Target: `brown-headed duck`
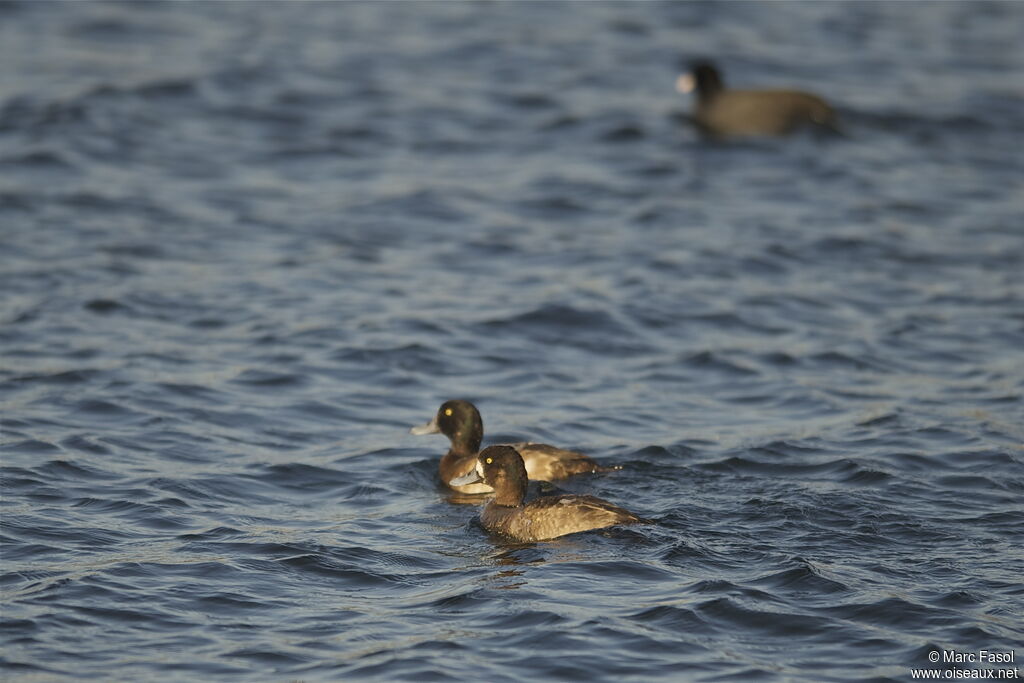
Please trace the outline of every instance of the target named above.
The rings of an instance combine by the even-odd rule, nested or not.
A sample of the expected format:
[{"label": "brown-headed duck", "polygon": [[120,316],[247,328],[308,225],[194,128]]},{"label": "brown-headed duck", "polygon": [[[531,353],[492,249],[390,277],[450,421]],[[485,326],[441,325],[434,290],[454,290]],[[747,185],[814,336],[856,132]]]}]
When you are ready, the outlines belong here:
[{"label": "brown-headed duck", "polygon": [[[412,428],[410,432],[415,435],[442,433],[450,439],[450,448],[440,461],[439,471],[442,482],[459,492],[471,494],[490,493],[493,488],[483,483],[452,485],[451,480],[466,474],[474,469],[483,436],[483,424],[479,411],[472,403],[462,400],[449,400],[442,404],[433,419],[426,424]],[[552,481],[578,474],[610,471],[616,468],[603,467],[582,453],[537,443],[520,443],[514,445],[524,460],[528,477],[535,480]]]},{"label": "brown-headed duck", "polygon": [[676,89],[681,93],[697,92],[693,120],[702,131],[714,136],[774,136],[787,134],[803,126],[817,126],[836,130],[836,116],[832,107],[821,98],[813,94],[794,90],[735,90],[726,88],[720,73],[712,63],[704,60],[690,63],[689,69],[676,79]]},{"label": "brown-headed duck", "polygon": [[543,496],[524,503],[528,480],[523,459],[513,446],[499,445],[485,448],[476,459],[475,466],[468,473],[449,482],[454,487],[471,485],[482,481],[494,490],[494,495],[483,508],[480,515],[481,524],[488,530],[522,542],[532,542],[551,539],[573,533],[619,525],[649,522],[622,508],[592,496],[567,494]]}]

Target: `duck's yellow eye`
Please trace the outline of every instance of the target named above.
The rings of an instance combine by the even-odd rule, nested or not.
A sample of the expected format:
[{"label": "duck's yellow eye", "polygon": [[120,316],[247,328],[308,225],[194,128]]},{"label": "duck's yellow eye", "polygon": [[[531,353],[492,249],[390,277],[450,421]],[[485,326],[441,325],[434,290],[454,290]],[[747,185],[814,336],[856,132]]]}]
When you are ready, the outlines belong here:
[{"label": "duck's yellow eye", "polygon": [[451,408],[446,408],[445,411],[444,410],[446,416],[450,416],[454,413],[453,412]]},{"label": "duck's yellow eye", "polygon": [[489,457],[486,459],[486,463],[488,464],[492,464],[493,460],[493,458]]}]

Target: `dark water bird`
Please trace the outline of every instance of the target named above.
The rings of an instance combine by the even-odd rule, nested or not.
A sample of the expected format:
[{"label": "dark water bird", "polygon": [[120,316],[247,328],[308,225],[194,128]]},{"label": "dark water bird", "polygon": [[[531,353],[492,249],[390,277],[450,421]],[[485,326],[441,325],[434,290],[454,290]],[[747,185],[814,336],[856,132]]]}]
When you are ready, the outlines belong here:
[{"label": "dark water bird", "polygon": [[676,90],[682,94],[696,92],[696,103],[692,118],[701,131],[714,136],[771,136],[784,135],[803,127],[817,127],[836,131],[836,116],[832,107],[819,96],[796,90],[739,90],[726,88],[721,74],[711,62],[702,60],[688,64],[688,70],[676,79]]},{"label": "dark water bird", "polygon": [[531,542],[550,539],[573,533],[619,525],[649,522],[622,508],[592,496],[567,494],[543,496],[524,503],[528,481],[524,460],[513,446],[500,445],[487,447],[478,455],[474,466],[468,473],[449,482],[454,487],[483,482],[494,490],[494,496],[484,507],[480,516],[481,523],[487,530],[504,535],[518,541]]},{"label": "dark water bird", "polygon": [[[442,433],[450,439],[450,448],[440,461],[439,471],[442,482],[459,492],[472,494],[489,493],[493,490],[489,485],[478,483],[454,485],[450,481],[465,474],[474,469],[483,436],[483,424],[479,411],[472,403],[462,400],[449,400],[442,404],[431,421],[423,425],[411,428],[410,432],[415,435]],[[513,445],[522,456],[529,479],[548,481],[562,479],[575,474],[603,472],[615,469],[601,466],[582,453],[537,443],[518,443]]]}]

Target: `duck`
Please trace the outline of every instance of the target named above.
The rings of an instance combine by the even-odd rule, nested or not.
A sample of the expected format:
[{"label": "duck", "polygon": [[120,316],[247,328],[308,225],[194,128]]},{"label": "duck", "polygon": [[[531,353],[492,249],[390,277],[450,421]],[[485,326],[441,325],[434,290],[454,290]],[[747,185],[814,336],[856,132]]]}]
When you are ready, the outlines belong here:
[{"label": "duck", "polygon": [[451,486],[465,486],[483,482],[495,491],[480,513],[480,522],[485,529],[519,542],[533,542],[547,540],[574,533],[620,525],[650,523],[625,509],[590,495],[563,494],[538,497],[525,503],[528,480],[524,459],[512,445],[489,446],[479,453],[471,471],[450,481]]},{"label": "duck", "polygon": [[814,94],[796,90],[743,90],[726,88],[720,72],[711,61],[700,60],[689,64],[688,70],[676,78],[676,90],[683,94],[696,92],[696,99],[693,120],[699,129],[705,133],[717,137],[740,136],[781,136],[807,126],[837,130],[835,111],[825,100]]},{"label": "duck", "polygon": [[[483,422],[478,410],[471,402],[463,400],[448,400],[442,404],[433,418],[427,423],[412,428],[409,432],[415,435],[442,433],[450,439],[450,447],[439,463],[440,480],[447,486],[459,492],[469,494],[493,493],[491,486],[481,482],[469,484],[452,485],[451,481],[473,470],[475,466],[483,436]],[[580,452],[558,448],[547,444],[528,443],[513,444],[525,462],[528,478],[548,482],[579,474],[613,471],[615,467],[604,467]]]}]

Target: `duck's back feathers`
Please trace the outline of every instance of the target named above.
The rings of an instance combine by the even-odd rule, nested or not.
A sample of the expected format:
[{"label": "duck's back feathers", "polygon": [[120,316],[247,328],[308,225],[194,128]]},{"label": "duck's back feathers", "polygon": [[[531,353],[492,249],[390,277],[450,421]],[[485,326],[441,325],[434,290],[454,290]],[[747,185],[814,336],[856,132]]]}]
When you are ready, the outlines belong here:
[{"label": "duck's back feathers", "polygon": [[518,451],[523,459],[527,470],[528,477],[532,480],[554,481],[578,474],[604,472],[612,471],[616,468],[603,467],[587,456],[579,452],[555,447],[547,444],[533,443],[516,443],[510,445]]},{"label": "duck's back feathers", "polygon": [[708,100],[699,102],[694,117],[700,127],[707,132],[717,135],[783,135],[805,125],[835,127],[835,114],[832,108],[820,97],[804,92],[789,90],[723,90]]},{"label": "duck's back feathers", "polygon": [[520,541],[530,542],[551,539],[568,534],[626,524],[647,523],[647,521],[622,508],[589,495],[557,495],[537,498],[519,507],[509,507],[490,502],[481,513],[481,522],[484,527],[493,532],[499,533]]}]

